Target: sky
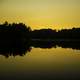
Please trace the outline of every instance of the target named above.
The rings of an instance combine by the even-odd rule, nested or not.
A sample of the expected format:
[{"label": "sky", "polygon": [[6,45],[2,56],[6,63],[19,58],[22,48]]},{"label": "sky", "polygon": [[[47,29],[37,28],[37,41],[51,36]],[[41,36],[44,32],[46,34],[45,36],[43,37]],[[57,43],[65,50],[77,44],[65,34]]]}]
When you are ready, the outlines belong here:
[{"label": "sky", "polygon": [[0,0],[0,23],[2,23],[6,21],[11,22],[9,23],[18,22],[16,23],[22,22],[27,25],[31,27],[33,29],[49,28],[54,29],[60,29],[67,28],[80,27],[80,0]]}]

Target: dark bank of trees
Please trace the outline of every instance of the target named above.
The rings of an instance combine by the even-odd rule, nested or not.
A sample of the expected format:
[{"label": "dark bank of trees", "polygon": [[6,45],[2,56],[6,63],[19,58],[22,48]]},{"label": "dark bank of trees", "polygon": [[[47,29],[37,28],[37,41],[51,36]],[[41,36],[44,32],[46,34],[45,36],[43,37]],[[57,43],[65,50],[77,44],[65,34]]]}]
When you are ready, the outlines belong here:
[{"label": "dark bank of trees", "polygon": [[[29,38],[30,27],[27,27],[25,24],[21,23],[14,23],[10,24],[7,22],[3,23],[5,24],[0,24],[0,54],[5,54],[6,57],[8,57],[8,55],[15,55],[13,56],[18,55],[24,55],[26,51],[27,52],[28,52],[30,47],[29,46],[29,42],[28,44]],[[12,53],[14,54],[11,54]]]},{"label": "dark bank of trees", "polygon": [[36,39],[34,38],[39,39],[54,39],[52,40],[59,39],[57,40],[62,39],[71,39],[69,40],[76,39],[80,39],[80,28],[74,28],[70,29],[64,29],[56,31],[57,30],[47,29],[35,30],[31,32],[31,33],[32,38]]},{"label": "dark bank of trees", "polygon": [[50,29],[46,29],[34,30],[32,32],[31,28],[22,23],[17,23],[19,24],[15,23],[10,24],[7,22],[3,23],[5,24],[0,24],[0,36],[3,42],[3,40],[11,41],[15,41],[15,39],[21,40],[24,41],[22,40],[35,39],[55,39],[53,40],[58,39],[80,39],[80,28],[65,29],[59,30],[58,31]]},{"label": "dark bank of trees", "polygon": [[64,48],[80,49],[80,28],[65,29],[59,30],[58,31],[50,29],[46,29],[34,30],[32,32],[31,28],[22,23],[15,23],[9,24],[8,22],[4,22],[6,23],[0,24],[0,53],[1,55],[5,55],[7,57],[12,55],[14,56],[19,55],[21,56],[30,51],[32,46],[38,48],[36,47],[43,48],[49,48],[56,47],[56,45]]},{"label": "dark bank of trees", "polygon": [[[18,43],[22,43],[26,41],[24,40],[28,40],[29,38],[30,27],[27,27],[25,24],[21,23],[17,24],[17,23],[8,24],[10,23],[6,22],[4,24],[0,24],[0,44],[4,45],[2,44],[4,44],[8,45],[11,44],[12,45],[13,44],[14,46],[14,42],[15,43],[19,45]],[[7,44],[7,43],[8,43],[9,44]]]}]

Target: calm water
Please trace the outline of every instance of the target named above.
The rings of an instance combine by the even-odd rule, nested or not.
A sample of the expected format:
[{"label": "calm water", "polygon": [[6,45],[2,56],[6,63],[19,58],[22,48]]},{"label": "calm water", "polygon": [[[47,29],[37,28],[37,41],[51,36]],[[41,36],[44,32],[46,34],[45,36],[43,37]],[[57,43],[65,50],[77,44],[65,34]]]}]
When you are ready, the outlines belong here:
[{"label": "calm water", "polygon": [[64,48],[59,47],[55,48],[47,49],[36,48],[32,48],[32,50],[25,55],[23,56],[14,56],[16,57],[11,56],[7,58],[5,58],[5,56],[0,55],[0,80],[54,80],[59,79],[66,80],[73,79],[78,80],[80,78],[79,74],[80,76],[80,50],[75,50],[67,48],[66,49]]}]

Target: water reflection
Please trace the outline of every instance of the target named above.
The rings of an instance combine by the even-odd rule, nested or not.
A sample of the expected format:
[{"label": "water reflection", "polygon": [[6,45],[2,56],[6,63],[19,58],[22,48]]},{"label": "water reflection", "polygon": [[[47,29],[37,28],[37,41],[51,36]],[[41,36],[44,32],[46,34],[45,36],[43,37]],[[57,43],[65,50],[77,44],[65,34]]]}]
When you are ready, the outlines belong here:
[{"label": "water reflection", "polygon": [[32,47],[37,48],[45,48],[43,49],[51,48],[55,48],[59,47],[66,48],[70,48],[74,50],[74,49],[79,50],[80,50],[80,41],[79,40],[75,41],[77,40],[27,40],[29,41],[24,42],[26,43],[20,42],[15,43],[15,41],[12,45],[12,43],[7,45],[5,44],[1,44],[0,47],[0,55],[2,55],[6,57],[7,58],[10,56],[14,56],[14,57],[18,55],[20,56],[24,56],[26,54],[31,51]]},{"label": "water reflection", "polygon": [[[30,53],[31,54],[28,54],[23,57],[18,56],[14,58],[12,57],[10,57],[7,59],[2,56],[0,56],[0,79],[3,80],[7,80],[5,79],[10,80],[78,80],[78,77],[80,80],[79,74],[80,76],[80,56],[77,52],[77,50],[67,49],[59,47],[55,48],[45,49],[37,48],[33,48]],[[79,52],[80,54],[80,51]],[[74,54],[71,54],[72,53]]]},{"label": "water reflection", "polygon": [[17,42],[18,43],[15,42],[13,43],[11,43],[7,45],[7,43],[5,44],[1,44],[0,47],[0,55],[2,55],[6,57],[7,58],[10,56],[14,56],[14,57],[18,55],[21,56],[23,56],[27,53],[31,51],[31,47],[28,43],[27,41],[27,43]]}]

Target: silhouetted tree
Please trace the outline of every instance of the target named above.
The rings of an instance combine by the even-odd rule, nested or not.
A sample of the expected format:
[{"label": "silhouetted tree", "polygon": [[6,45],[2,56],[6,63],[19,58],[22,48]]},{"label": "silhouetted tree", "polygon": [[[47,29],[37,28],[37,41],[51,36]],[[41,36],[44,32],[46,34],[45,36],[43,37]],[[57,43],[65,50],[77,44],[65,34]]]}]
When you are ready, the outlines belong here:
[{"label": "silhouetted tree", "polygon": [[32,32],[31,28],[22,23],[13,23],[11,24],[6,21],[4,22],[6,23],[0,24],[0,54],[5,55],[7,57],[11,55],[15,56],[18,55],[22,56],[23,55],[31,50],[31,46],[36,47],[45,48],[49,48],[56,47],[56,45],[60,46],[64,48],[67,48],[80,49],[80,28],[65,29],[59,30],[58,31],[50,29],[46,29],[34,30]]}]

